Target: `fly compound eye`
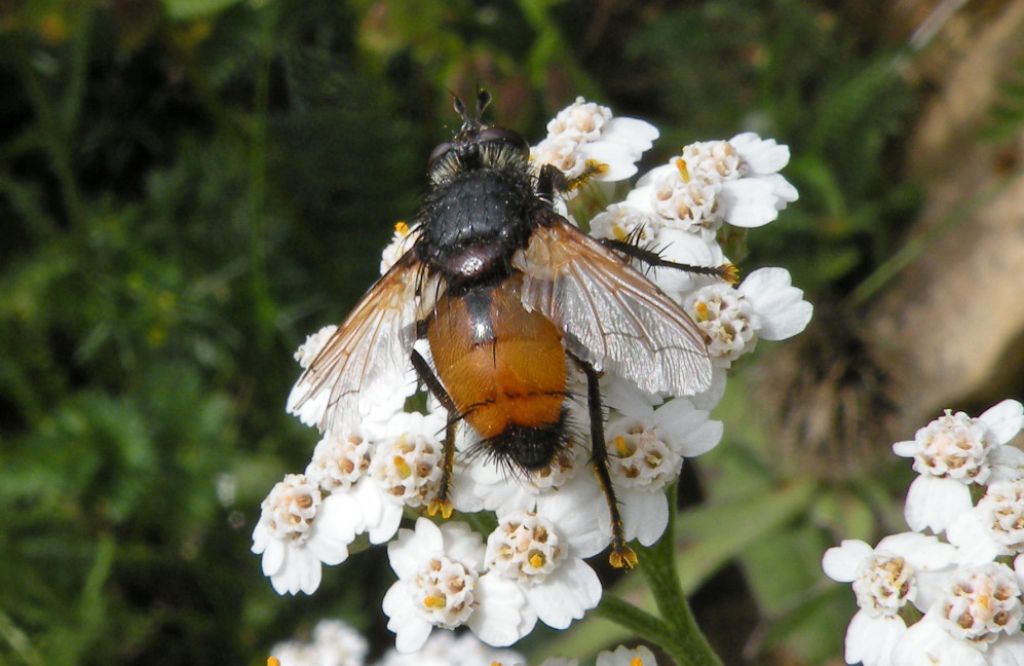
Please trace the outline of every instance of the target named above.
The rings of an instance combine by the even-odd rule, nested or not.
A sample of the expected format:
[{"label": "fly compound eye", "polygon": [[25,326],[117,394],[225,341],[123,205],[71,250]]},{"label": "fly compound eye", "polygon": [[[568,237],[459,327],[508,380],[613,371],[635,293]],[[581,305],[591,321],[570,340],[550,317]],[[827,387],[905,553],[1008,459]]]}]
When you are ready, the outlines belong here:
[{"label": "fly compound eye", "polygon": [[445,142],[435,147],[428,158],[428,168],[432,169],[438,161],[451,151],[453,144],[450,142]]},{"label": "fly compound eye", "polygon": [[519,133],[509,129],[500,127],[489,127],[480,131],[477,139],[480,143],[495,141],[499,141],[507,144],[517,149],[524,155],[529,154],[529,145],[525,138]]}]

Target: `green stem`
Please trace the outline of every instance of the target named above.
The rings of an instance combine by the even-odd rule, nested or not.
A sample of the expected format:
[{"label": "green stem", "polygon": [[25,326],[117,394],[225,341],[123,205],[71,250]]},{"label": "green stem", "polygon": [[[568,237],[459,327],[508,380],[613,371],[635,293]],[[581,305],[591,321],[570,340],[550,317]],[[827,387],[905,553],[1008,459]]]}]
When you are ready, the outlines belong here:
[{"label": "green stem", "polygon": [[670,655],[676,663],[681,665],[701,663],[692,661],[678,642],[674,629],[657,617],[617,597],[605,596],[595,610],[597,615],[623,626],[641,638],[657,645]]},{"label": "green stem", "polygon": [[646,548],[641,547],[639,557],[641,568],[663,619],[672,630],[673,654],[679,653],[680,657],[674,657],[680,666],[721,666],[721,661],[697,625],[682,588],[675,563],[676,547],[674,533],[677,484],[672,484],[667,491],[669,506],[669,520],[665,533],[653,546]]}]

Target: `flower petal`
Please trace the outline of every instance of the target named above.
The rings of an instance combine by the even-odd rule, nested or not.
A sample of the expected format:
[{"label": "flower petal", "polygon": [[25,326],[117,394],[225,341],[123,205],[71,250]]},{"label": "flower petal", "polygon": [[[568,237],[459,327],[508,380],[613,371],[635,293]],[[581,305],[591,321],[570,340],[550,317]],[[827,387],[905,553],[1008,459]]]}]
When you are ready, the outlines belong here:
[{"label": "flower petal", "polygon": [[579,558],[570,558],[562,563],[558,570],[554,572],[541,584],[526,590],[526,594],[531,606],[536,612],[539,619],[550,627],[557,629],[566,629],[574,619],[581,619],[587,610],[595,607],[600,600],[602,591],[601,584],[595,572]]},{"label": "flower petal", "polygon": [[760,268],[748,275],[738,289],[752,305],[756,313],[761,317],[762,325],[758,335],[767,340],[782,340],[793,336],[804,330],[811,319],[813,312],[813,306],[803,299],[803,291],[791,285],[791,276],[786,268]]},{"label": "flower petal", "polygon": [[987,657],[989,666],[1024,666],[1024,635],[1018,634],[1011,636],[1002,636],[993,644],[988,648]]},{"label": "flower petal", "polygon": [[895,616],[872,617],[860,609],[852,619],[848,627],[845,640],[845,659],[848,664],[862,662],[864,666],[889,666],[893,663],[891,657],[894,648],[907,630],[904,620]]},{"label": "flower petal", "polygon": [[[479,534],[472,530],[468,524],[463,522],[454,521],[442,524],[440,528],[444,541],[444,551],[448,557],[474,567],[479,571],[483,568],[484,560],[485,546]],[[422,518],[418,520],[426,520]]]},{"label": "flower petal", "polygon": [[1014,438],[1024,426],[1024,405],[1015,400],[1007,399],[992,407],[979,416],[978,420],[984,423],[987,428],[991,430],[1000,444],[1004,444]]},{"label": "flower petal", "polygon": [[966,485],[955,480],[925,476],[918,476],[912,483],[908,491],[905,507],[905,519],[912,530],[919,531],[929,528],[936,534],[940,533],[961,513],[970,509],[972,505],[969,490]]},{"label": "flower petal", "polygon": [[829,548],[824,555],[822,562],[822,568],[827,576],[838,582],[852,582],[856,577],[856,572],[861,562],[871,555],[874,550],[866,543],[859,540],[843,540],[840,546]]},{"label": "flower petal", "polygon": [[415,574],[424,560],[435,554],[443,553],[444,543],[440,528],[429,520],[421,516],[417,521],[414,530],[404,528],[398,531],[398,538],[388,544],[388,556],[392,568],[400,578],[406,578]]},{"label": "flower petal", "polygon": [[905,532],[883,538],[875,547],[875,552],[887,552],[904,558],[916,569],[920,571],[932,571],[946,567],[954,563],[957,550],[948,544],[940,542],[936,537],[924,535],[916,532]]},{"label": "flower petal", "polygon": [[1011,481],[1024,478],[1024,451],[1011,445],[1005,445],[992,448],[988,455],[987,460],[992,470],[987,481],[988,485],[1000,481]]},{"label": "flower petal", "polygon": [[753,174],[768,174],[778,172],[787,165],[790,159],[790,151],[787,145],[778,145],[774,139],[761,139],[755,132],[747,132],[736,135],[727,142],[732,145]]},{"label": "flower petal", "polygon": [[271,576],[279,572],[283,565],[286,557],[286,544],[280,540],[271,538],[267,541],[262,560],[262,571],[265,576]]},{"label": "flower petal", "polygon": [[477,580],[476,595],[479,604],[467,622],[468,627],[482,641],[496,647],[504,647],[512,644],[531,631],[536,622],[536,614],[528,605],[525,597],[517,584],[490,572]]},{"label": "flower petal", "polygon": [[604,549],[611,539],[608,533],[601,529],[601,516],[608,513],[604,499],[596,483],[585,474],[579,474],[557,490],[540,495],[537,499],[537,513],[557,526],[559,533],[570,545],[572,555],[584,558],[592,556]]},{"label": "flower petal", "polygon": [[989,530],[981,523],[980,518],[975,510],[969,510],[959,515],[955,520],[951,522],[946,531],[946,537],[950,543],[957,548],[958,562],[965,564],[982,564],[994,560],[998,555],[1003,554],[1004,548],[993,539]]},{"label": "flower petal", "polygon": [[379,544],[390,540],[398,530],[403,514],[403,509],[402,505],[387,499],[382,499],[380,506],[381,509],[379,522],[375,525],[368,525],[368,536],[371,543],[375,544]]},{"label": "flower petal", "polygon": [[751,177],[722,183],[718,201],[719,203],[718,212],[728,223],[736,227],[753,228],[763,226],[778,218],[777,198],[775,194],[775,182],[768,177]]},{"label": "flower petal", "polygon": [[986,660],[980,652],[947,634],[935,621],[927,616],[909,628],[897,644],[892,654],[892,663],[896,666],[986,666]]},{"label": "flower petal", "polygon": [[[669,515],[667,498],[662,490],[644,490],[636,488],[623,488],[619,492],[621,503],[621,512],[625,530],[625,538],[629,540],[636,539],[644,546],[649,546],[655,543],[661,536],[667,527]],[[605,520],[610,530],[610,519]]]},{"label": "flower petal", "polygon": [[602,129],[600,140],[624,144],[639,155],[652,147],[654,142],[660,135],[659,130],[653,125],[643,120],[627,117],[613,117]]}]

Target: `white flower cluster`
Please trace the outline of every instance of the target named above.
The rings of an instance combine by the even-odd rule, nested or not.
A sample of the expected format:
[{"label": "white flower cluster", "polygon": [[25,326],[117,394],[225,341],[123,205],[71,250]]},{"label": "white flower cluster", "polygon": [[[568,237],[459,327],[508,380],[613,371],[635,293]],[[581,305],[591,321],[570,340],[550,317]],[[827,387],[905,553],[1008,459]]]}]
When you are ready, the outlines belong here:
[{"label": "white flower cluster", "polygon": [[[274,645],[268,666],[364,666],[367,648],[365,639],[344,623],[336,620],[324,620],[314,628],[311,642],[291,641]],[[391,650],[373,666],[525,666],[526,662],[523,656],[511,650],[493,650],[469,634],[456,635],[447,632],[434,634],[418,651],[410,653]],[[633,647],[620,646],[611,651],[601,651],[596,658],[596,666],[658,666],[655,658],[649,649],[643,646]],[[577,666],[579,662],[574,659],[548,658],[538,666]]]},{"label": "white flower cluster", "polygon": [[276,666],[364,666],[368,648],[365,638],[341,620],[323,620],[318,623],[312,633],[312,641],[289,641],[277,644],[271,650],[271,657],[267,662]]},{"label": "white flower cluster", "polygon": [[[511,478],[488,456],[456,456],[451,501],[457,513],[492,512],[497,526],[489,535],[479,535],[463,522],[436,523],[419,516],[413,528],[399,529],[403,516],[421,514],[438,495],[443,467],[443,440],[447,415],[434,400],[427,399],[427,413],[404,412],[406,400],[418,390],[412,367],[373,395],[360,394],[358,428],[324,432],[303,475],[289,475],[270,493],[253,534],[253,551],[263,555],[263,570],[279,593],[312,593],[319,585],[322,565],[343,562],[356,535],[365,534],[371,544],[388,543],[389,561],[398,578],[382,602],[399,651],[414,652],[426,644],[433,628],[466,627],[490,646],[508,646],[529,633],[538,622],[563,630],[599,603],[603,591],[596,574],[584,560],[608,548],[614,530],[599,485],[590,470],[590,443],[582,433],[545,468],[526,477]],[[665,532],[670,512],[664,489],[678,477],[684,459],[710,450],[722,439],[722,424],[708,417],[723,392],[726,367],[763,337],[772,341],[797,334],[808,324],[812,310],[783,268],[755,270],[737,289],[718,278],[700,278],[673,268],[652,271],[652,280],[689,312],[702,331],[718,371],[712,388],[700,396],[680,397],[647,394],[611,371],[603,374],[601,390],[608,413],[605,431],[611,479],[616,490],[626,539],[650,546]],[[732,141],[690,145],[671,165],[672,173],[660,168],[644,177],[626,203],[614,205],[593,220],[592,234],[603,238],[650,240],[666,259],[714,269],[726,263],[709,221],[763,225],[797,193],[777,172],[788,161],[788,149],[745,133]],[[614,118],[607,108],[579,100],[549,123],[549,136],[532,153],[533,166],[552,163],[572,178],[592,171],[599,180],[621,180],[636,173],[635,163],[659,134],[651,124],[629,118]],[[683,175],[709,189],[701,223],[688,227],[681,222],[681,205],[657,207],[653,182],[673,184]],[[567,422],[588,424],[585,381],[570,373]],[[310,336],[295,355],[302,368],[310,366],[336,329],[330,326]],[[409,243],[410,229],[401,223],[382,257],[381,272],[386,272]],[[293,410],[305,424],[321,423],[329,391]],[[472,446],[472,434],[462,425],[457,430],[456,449]]]},{"label": "white flower cluster", "polygon": [[[837,582],[851,582],[859,609],[848,627],[845,644],[845,662],[867,666],[1010,666],[1024,663],[1024,635],[1021,630],[1024,607],[1024,452],[1007,444],[1024,428],[1024,405],[1007,399],[975,418],[950,411],[918,431],[913,441],[899,442],[893,447],[897,455],[914,458],[914,470],[920,474],[911,485],[904,511],[912,531],[886,537],[873,548],[860,540],[847,540],[827,551],[822,561],[825,573]],[[970,485],[988,486],[976,505],[971,502]],[[908,628],[907,619],[924,615]]]}]

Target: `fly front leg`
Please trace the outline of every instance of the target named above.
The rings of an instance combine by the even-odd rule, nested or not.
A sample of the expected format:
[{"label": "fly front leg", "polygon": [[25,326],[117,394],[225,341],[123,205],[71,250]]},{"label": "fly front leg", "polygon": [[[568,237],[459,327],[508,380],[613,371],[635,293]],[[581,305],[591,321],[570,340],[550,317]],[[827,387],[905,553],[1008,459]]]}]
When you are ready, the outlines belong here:
[{"label": "fly front leg", "polygon": [[592,365],[580,359],[573,357],[587,376],[588,398],[588,408],[591,428],[592,450],[591,464],[596,477],[607,502],[610,515],[612,531],[612,541],[609,561],[614,568],[631,568],[637,564],[637,556],[634,550],[626,544],[623,523],[608,466],[608,457],[603,422],[603,413],[598,373]]},{"label": "fly front leg", "polygon": [[439,512],[444,519],[449,519],[453,512],[453,505],[451,500],[452,480],[455,452],[455,428],[459,414],[454,402],[444,388],[442,384],[421,354],[414,349],[411,354],[411,360],[418,377],[422,381],[433,396],[438,400],[447,411],[447,419],[443,449],[443,460],[442,475],[437,497],[428,504],[427,511],[428,515],[433,516]]},{"label": "fly front leg", "polygon": [[734,264],[726,263],[720,266],[700,266],[676,262],[664,259],[658,252],[641,247],[628,240],[606,239],[600,239],[601,244],[631,258],[636,259],[650,267],[663,267],[676,269],[695,274],[713,276],[734,284],[738,281],[738,269]]}]

